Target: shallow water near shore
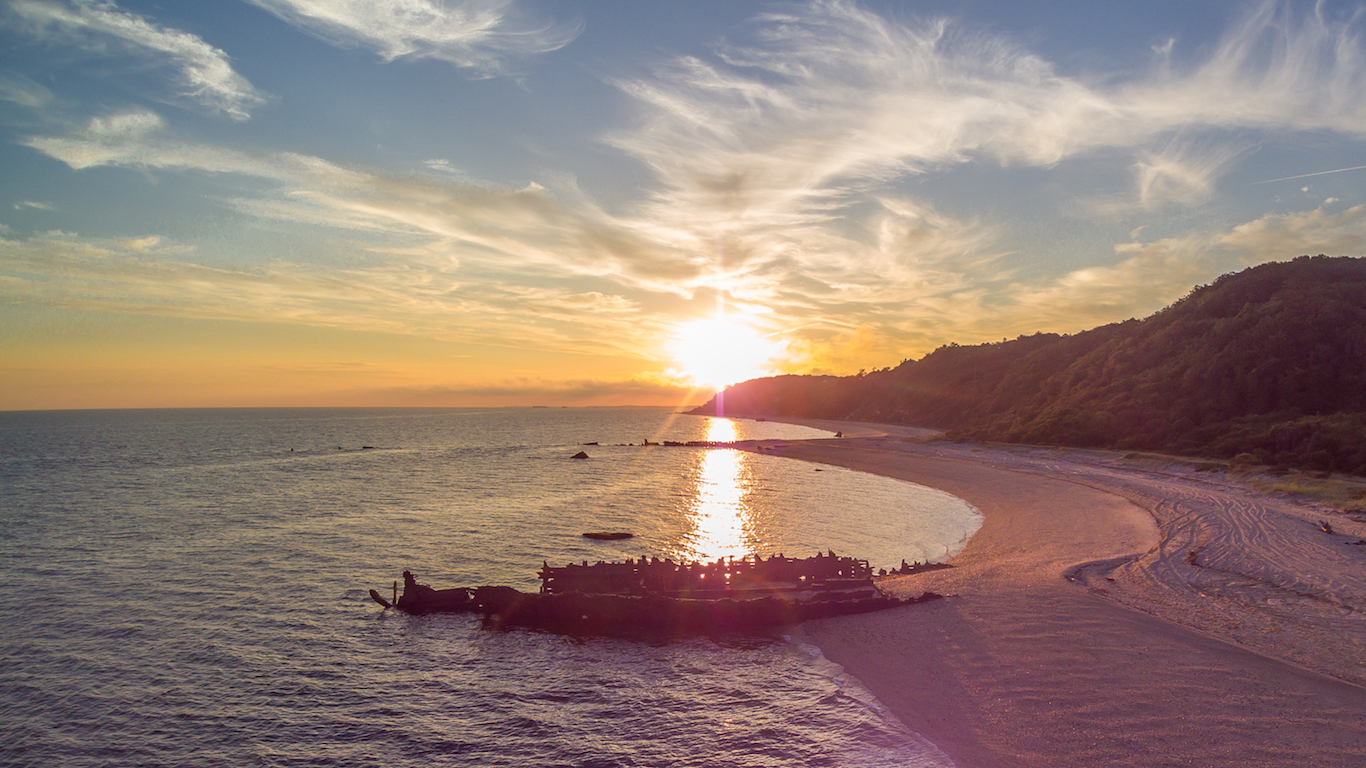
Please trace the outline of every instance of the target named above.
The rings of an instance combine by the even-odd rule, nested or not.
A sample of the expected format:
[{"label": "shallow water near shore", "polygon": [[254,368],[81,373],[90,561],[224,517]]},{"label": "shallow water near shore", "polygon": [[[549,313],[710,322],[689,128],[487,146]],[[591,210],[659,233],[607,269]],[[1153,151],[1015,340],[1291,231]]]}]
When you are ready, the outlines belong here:
[{"label": "shallow water near shore", "polygon": [[[365,591],[387,588],[405,567],[433,586],[504,584],[534,590],[539,565],[656,555],[687,559],[758,553],[802,556],[830,548],[890,567],[902,560],[940,560],[958,551],[981,520],[964,502],[936,491],[871,475],[727,449],[640,446],[644,440],[802,439],[829,434],[789,425],[674,415],[665,409],[250,410],[101,411],[0,414],[0,568],[9,588],[0,598],[5,635],[0,659],[0,757],[15,765],[727,765],[946,766],[939,751],[886,716],[861,687],[805,648],[771,638],[698,639],[664,644],[485,630],[470,616],[412,617],[378,608]],[[638,537],[620,542],[590,541],[581,532],[625,529]]]}]

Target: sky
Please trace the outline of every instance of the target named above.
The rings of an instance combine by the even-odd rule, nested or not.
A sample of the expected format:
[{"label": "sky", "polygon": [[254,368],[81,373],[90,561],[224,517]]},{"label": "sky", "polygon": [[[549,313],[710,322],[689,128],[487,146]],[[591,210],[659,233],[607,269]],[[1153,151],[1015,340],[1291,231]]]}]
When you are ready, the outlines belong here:
[{"label": "sky", "polygon": [[716,386],[763,374],[855,372],[893,366],[949,343],[977,344],[1039,332],[1069,333],[1152,313],[1224,273],[1304,254],[1366,255],[1366,10],[1352,2],[744,2],[459,0],[0,0],[0,409],[285,406],[685,405],[705,401]]}]

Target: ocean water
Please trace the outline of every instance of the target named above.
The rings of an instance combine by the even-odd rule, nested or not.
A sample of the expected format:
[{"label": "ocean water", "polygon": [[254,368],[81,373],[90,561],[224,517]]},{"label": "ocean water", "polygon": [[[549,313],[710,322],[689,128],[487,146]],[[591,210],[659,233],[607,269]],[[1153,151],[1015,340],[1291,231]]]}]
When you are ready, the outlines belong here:
[{"label": "ocean water", "polygon": [[[0,764],[20,766],[790,766],[948,766],[939,750],[889,717],[864,689],[813,650],[776,638],[705,638],[658,644],[599,638],[575,639],[528,631],[488,632],[471,616],[412,617],[382,609],[367,598],[370,587],[385,593],[405,568],[436,587],[501,583],[534,590],[539,565],[654,555],[689,559],[748,553],[807,555],[827,549],[871,559],[874,566],[944,558],[959,550],[981,520],[963,501],[927,488],[850,471],[732,450],[641,446],[643,440],[803,439],[828,434],[785,424],[675,415],[664,409],[316,409],[115,411],[0,413]],[[579,535],[588,530],[631,530],[633,540],[597,543]]]}]

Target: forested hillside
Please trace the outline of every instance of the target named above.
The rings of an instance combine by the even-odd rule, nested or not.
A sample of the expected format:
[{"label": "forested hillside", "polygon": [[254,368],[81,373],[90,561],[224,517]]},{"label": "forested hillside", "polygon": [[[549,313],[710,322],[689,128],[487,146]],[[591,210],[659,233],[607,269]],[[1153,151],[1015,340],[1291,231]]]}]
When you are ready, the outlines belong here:
[{"label": "forested hillside", "polygon": [[[1224,276],[1148,318],[1109,325],[1073,335],[1038,334],[1004,342],[972,346],[949,345],[895,368],[854,377],[786,376],[753,380],[726,389],[726,413],[834,418],[909,424],[947,429],[953,437],[1027,443],[1160,451],[1251,461],[1366,474],[1366,259],[1318,257],[1266,264]],[[714,399],[695,412],[714,413]]]}]

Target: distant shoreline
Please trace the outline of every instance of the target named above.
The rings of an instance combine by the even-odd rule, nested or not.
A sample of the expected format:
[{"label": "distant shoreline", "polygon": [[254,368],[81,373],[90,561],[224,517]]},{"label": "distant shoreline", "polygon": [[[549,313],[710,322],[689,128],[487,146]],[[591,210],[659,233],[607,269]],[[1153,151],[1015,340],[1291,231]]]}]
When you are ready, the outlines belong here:
[{"label": "distant shoreline", "polygon": [[[758,441],[753,450],[900,478],[953,493],[983,511],[985,523],[949,569],[890,580],[887,589],[905,595],[929,589],[952,596],[935,604],[865,616],[806,623],[800,631],[832,660],[858,678],[907,725],[948,753],[959,766],[1144,766],[1190,762],[1207,766],[1366,764],[1366,652],[1366,551],[1349,540],[1366,534],[1366,524],[1345,518],[1335,538],[1318,531],[1311,518],[1320,513],[1184,467],[1161,472],[1127,465],[1095,452],[905,440],[933,431],[853,422],[775,419],[845,434],[846,440]],[[1256,583],[1238,575],[1244,570],[1267,573],[1283,570]],[[1336,601],[1349,610],[1324,611],[1325,601]],[[1182,515],[1201,522],[1187,530]],[[1309,597],[1287,598],[1295,588]]]}]

